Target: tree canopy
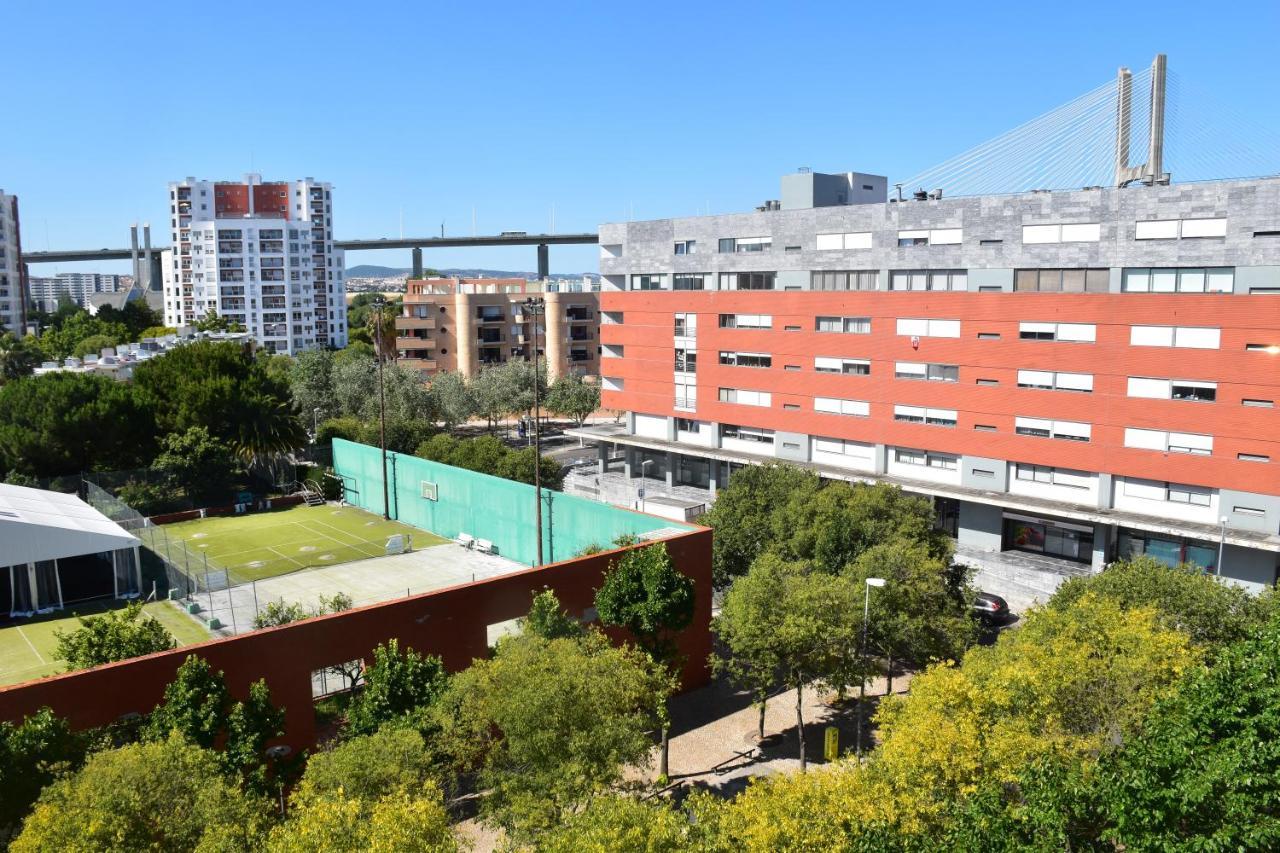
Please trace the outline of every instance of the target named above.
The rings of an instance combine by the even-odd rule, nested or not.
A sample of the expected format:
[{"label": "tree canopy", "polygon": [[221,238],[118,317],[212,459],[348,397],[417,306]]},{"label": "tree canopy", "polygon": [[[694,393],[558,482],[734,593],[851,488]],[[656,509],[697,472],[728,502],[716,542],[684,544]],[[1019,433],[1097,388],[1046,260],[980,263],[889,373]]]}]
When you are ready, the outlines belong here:
[{"label": "tree canopy", "polygon": [[596,382],[588,382],[579,374],[570,373],[562,375],[555,380],[547,391],[545,406],[548,411],[571,418],[577,426],[581,426],[587,417],[600,408],[600,385]]},{"label": "tree canopy", "polygon": [[144,613],[141,602],[133,602],[121,610],[111,611],[101,615],[78,618],[79,627],[72,631],[54,630],[57,641],[55,655],[68,664],[68,672],[174,648],[177,642],[160,622]]}]

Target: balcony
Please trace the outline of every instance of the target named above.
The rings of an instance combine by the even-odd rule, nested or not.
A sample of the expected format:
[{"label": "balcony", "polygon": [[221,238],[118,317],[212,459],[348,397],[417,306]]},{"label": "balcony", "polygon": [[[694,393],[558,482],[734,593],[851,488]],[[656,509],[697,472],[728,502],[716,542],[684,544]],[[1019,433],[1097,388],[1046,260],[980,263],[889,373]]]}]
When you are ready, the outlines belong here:
[{"label": "balcony", "polygon": [[481,324],[502,323],[506,321],[505,317],[502,313],[492,314],[482,314],[478,313],[476,317],[476,322]]},{"label": "balcony", "polygon": [[589,309],[581,308],[570,308],[566,310],[567,320],[571,323],[577,323],[588,322],[592,320],[594,316],[594,312]]},{"label": "balcony", "polygon": [[397,329],[413,330],[414,329],[432,329],[436,328],[436,322],[434,318],[428,317],[406,316],[396,317],[396,325]]},{"label": "balcony", "polygon": [[476,338],[477,342],[483,345],[494,345],[503,343],[506,339],[506,336],[500,333],[496,334],[486,334],[482,331]]},{"label": "balcony", "polygon": [[284,250],[284,245],[282,241],[269,241],[263,240],[259,242],[259,252],[265,254],[283,254]]},{"label": "balcony", "polygon": [[398,364],[406,368],[422,371],[434,371],[437,367],[436,361],[428,358],[420,358],[406,354],[399,357]]},{"label": "balcony", "polygon": [[396,350],[430,350],[435,348],[435,342],[429,338],[421,338],[413,336],[398,336],[396,339]]},{"label": "balcony", "polygon": [[239,241],[219,241],[218,246],[218,251],[222,253],[230,253],[239,254],[243,253],[243,242]]}]

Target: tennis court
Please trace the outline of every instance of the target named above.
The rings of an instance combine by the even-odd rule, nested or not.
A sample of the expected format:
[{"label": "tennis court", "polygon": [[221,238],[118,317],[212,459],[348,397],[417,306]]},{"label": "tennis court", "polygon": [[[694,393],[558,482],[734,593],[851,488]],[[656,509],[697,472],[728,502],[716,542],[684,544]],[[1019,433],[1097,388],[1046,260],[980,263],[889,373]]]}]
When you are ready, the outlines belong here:
[{"label": "tennis court", "polygon": [[[116,600],[101,600],[81,604],[55,613],[17,621],[0,629],[0,685],[14,684],[64,671],[67,665],[55,657],[56,631],[70,632],[80,627],[76,617],[100,614],[109,609],[121,609],[127,602]],[[145,604],[144,612],[160,621],[181,647],[210,639],[212,635],[203,625],[183,612],[175,604],[162,601]]]},{"label": "tennis court", "polygon": [[211,570],[227,571],[233,583],[244,583],[317,567],[328,566],[385,555],[387,540],[396,534],[411,538],[413,550],[442,544],[448,541],[427,531],[394,521],[389,521],[355,507],[319,506],[299,506],[244,515],[214,517],[166,525],[160,528],[171,541],[181,541],[189,553],[202,556]]}]

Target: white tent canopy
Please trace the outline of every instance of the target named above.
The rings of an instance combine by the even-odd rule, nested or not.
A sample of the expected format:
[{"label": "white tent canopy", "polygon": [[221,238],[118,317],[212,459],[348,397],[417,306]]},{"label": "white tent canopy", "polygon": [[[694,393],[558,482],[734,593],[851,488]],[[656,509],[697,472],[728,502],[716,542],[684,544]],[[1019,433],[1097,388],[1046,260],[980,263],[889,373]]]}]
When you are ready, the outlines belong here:
[{"label": "white tent canopy", "polygon": [[140,544],[140,540],[74,495],[0,483],[0,567],[18,565],[133,548]]},{"label": "white tent canopy", "polygon": [[62,607],[64,602],[58,561],[89,555],[110,555],[112,588],[117,598],[139,595],[141,584],[139,553],[140,540],[74,495],[4,484],[0,484],[0,568],[7,567],[10,616],[25,616]]}]

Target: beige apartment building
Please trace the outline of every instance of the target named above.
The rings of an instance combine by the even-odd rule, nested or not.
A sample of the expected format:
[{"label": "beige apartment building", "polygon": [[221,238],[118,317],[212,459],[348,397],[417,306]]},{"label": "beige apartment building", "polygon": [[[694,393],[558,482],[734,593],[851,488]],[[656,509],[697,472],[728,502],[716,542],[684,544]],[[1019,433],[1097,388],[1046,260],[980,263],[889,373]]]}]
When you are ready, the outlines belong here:
[{"label": "beige apartment building", "polygon": [[[599,293],[584,289],[573,289],[563,284],[519,279],[478,279],[436,278],[408,280],[402,315],[396,319],[398,356],[401,364],[420,370],[424,378],[441,371],[460,371],[467,379],[475,376],[482,367],[515,359],[531,359],[536,331],[538,356],[546,358],[550,380],[565,374],[597,375],[599,371]],[[544,298],[544,316],[535,328],[533,316],[523,305],[531,296]]]}]

